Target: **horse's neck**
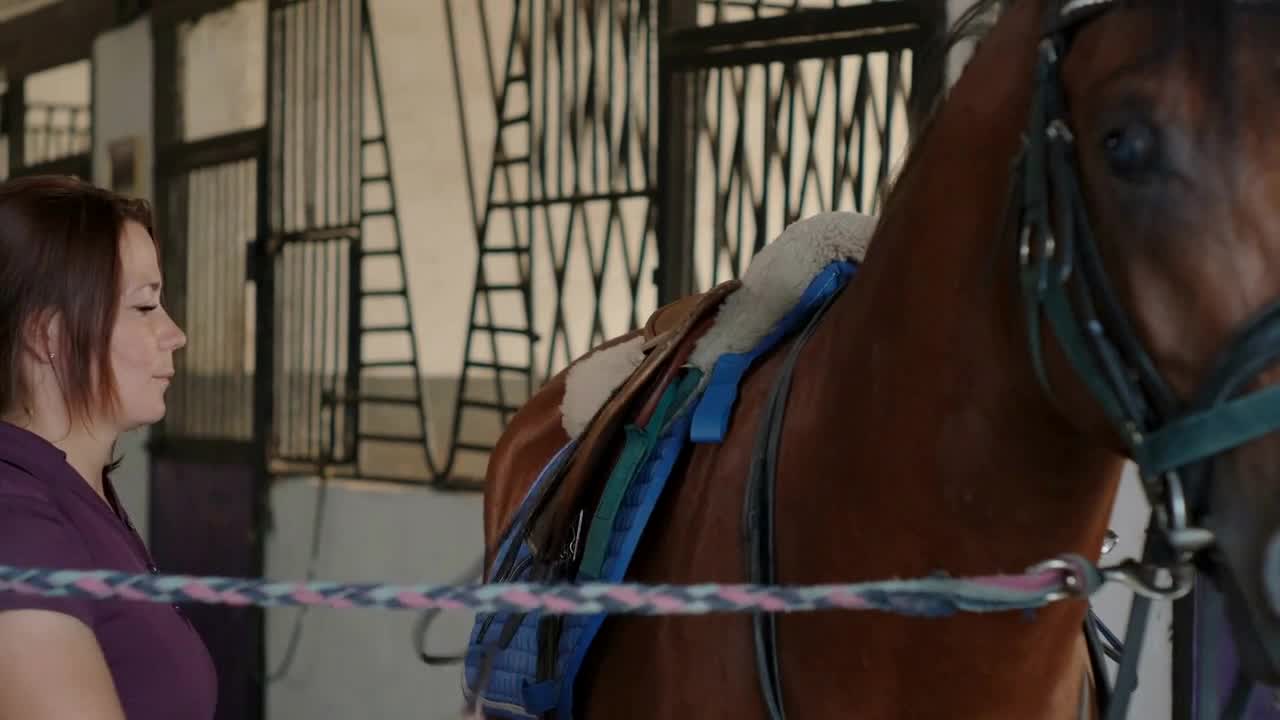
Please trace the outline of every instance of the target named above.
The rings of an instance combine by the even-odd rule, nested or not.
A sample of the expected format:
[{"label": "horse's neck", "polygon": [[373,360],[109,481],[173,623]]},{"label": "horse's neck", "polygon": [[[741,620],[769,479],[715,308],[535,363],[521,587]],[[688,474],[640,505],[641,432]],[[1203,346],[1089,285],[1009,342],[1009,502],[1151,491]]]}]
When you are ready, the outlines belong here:
[{"label": "horse's neck", "polygon": [[858,280],[837,306],[817,356],[848,358],[837,379],[824,378],[816,401],[828,404],[825,416],[850,427],[862,457],[850,459],[849,507],[889,506],[875,496],[892,494],[894,520],[881,530],[894,538],[919,533],[921,571],[981,572],[1014,570],[1067,551],[1097,557],[1122,463],[1113,455],[1093,449],[1058,416],[1035,380],[1015,285],[1013,247],[1000,241],[1011,167],[1024,125],[1031,90],[1040,3],[1018,2],[978,50],[900,182]]}]

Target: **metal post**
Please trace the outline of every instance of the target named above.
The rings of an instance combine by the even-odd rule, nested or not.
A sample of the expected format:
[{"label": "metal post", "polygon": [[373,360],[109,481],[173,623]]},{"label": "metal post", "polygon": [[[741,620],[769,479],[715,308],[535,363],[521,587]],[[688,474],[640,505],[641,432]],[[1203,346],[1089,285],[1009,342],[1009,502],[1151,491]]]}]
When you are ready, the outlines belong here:
[{"label": "metal post", "polygon": [[659,305],[666,304],[695,290],[693,265],[696,200],[696,179],[697,133],[702,105],[697,91],[699,75],[697,71],[682,72],[675,69],[666,56],[666,37],[671,32],[696,25],[698,3],[688,0],[661,0],[658,13],[659,126],[657,149],[657,229],[658,261],[654,275]]},{"label": "metal post", "polygon": [[914,141],[920,133],[939,100],[945,95],[948,73],[949,54],[943,50],[950,19],[950,5],[954,5],[954,0],[914,0],[919,8],[926,39],[923,44],[923,49],[913,53],[912,66],[912,89],[908,105],[909,130]]},{"label": "metal post", "polygon": [[0,114],[4,115],[8,142],[8,176],[16,176],[24,164],[26,124],[24,77],[19,75],[8,79],[7,89],[3,96],[3,106],[0,110]]}]

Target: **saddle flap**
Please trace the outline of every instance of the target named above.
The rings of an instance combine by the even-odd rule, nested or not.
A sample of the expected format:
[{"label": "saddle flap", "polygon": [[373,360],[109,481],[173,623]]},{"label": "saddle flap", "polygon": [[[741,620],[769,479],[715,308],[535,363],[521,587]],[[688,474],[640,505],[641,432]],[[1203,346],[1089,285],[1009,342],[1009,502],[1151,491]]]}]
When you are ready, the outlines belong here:
[{"label": "saddle flap", "polygon": [[740,286],[739,280],[729,280],[704,293],[671,303],[652,316],[646,324],[646,337],[652,329],[657,341],[636,370],[618,389],[592,419],[573,454],[566,462],[559,482],[549,484],[536,509],[526,538],[539,556],[548,560],[567,537],[573,515],[584,504],[594,487],[591,478],[608,474],[599,472],[604,458],[616,445],[620,433],[627,422],[650,413],[657,402],[657,396],[687,359],[700,332],[705,332],[722,302]]}]

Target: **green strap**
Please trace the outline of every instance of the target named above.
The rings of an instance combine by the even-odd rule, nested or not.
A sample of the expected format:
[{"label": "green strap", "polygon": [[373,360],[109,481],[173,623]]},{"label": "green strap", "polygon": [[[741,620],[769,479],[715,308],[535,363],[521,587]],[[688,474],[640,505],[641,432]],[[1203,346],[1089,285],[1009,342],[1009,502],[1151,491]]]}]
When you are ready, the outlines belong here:
[{"label": "green strap", "polygon": [[694,369],[666,388],[647,426],[643,428],[628,424],[625,429],[626,439],[623,450],[609,477],[596,510],[590,523],[579,569],[579,580],[594,580],[600,578],[616,519],[624,498],[640,469],[660,440],[662,431],[676,410],[683,406],[683,402],[698,385],[702,372]]},{"label": "green strap", "polygon": [[[1262,436],[1280,427],[1280,386],[1275,386],[1178,419],[1144,438],[1130,449],[1134,460],[1142,469],[1144,476],[1152,477],[1212,456]],[[1124,433],[1126,444],[1134,441],[1125,430],[1125,416],[1117,399],[1088,352],[1073,311],[1060,285],[1049,286],[1043,300],[1045,312],[1064,352],[1105,412]],[[1051,394],[1039,341],[1039,324],[1032,323],[1033,338],[1032,353],[1037,375]],[[1034,289],[1034,270],[1025,272],[1024,286],[1029,293]]]},{"label": "green strap", "polygon": [[1059,342],[1069,359],[1101,405],[1105,413],[1116,425],[1126,443],[1130,442],[1131,438],[1126,426],[1129,420],[1123,410],[1110,385],[1105,379],[1088,350],[1087,342],[1080,332],[1080,325],[1061,285],[1053,282],[1049,288],[1045,301],[1046,311]]},{"label": "green strap", "polygon": [[1088,351],[1087,342],[1080,332],[1078,321],[1062,286],[1056,282],[1050,282],[1042,296],[1035,290],[1038,281],[1036,268],[1028,267],[1023,273],[1022,281],[1029,312],[1028,323],[1031,336],[1031,352],[1036,374],[1046,392],[1054,399],[1054,394],[1048,379],[1040,337],[1039,308],[1042,302],[1050,325],[1063,351],[1081,379],[1085,382],[1092,394],[1103,407],[1104,412],[1121,431],[1126,442],[1132,440],[1125,428],[1126,419],[1119,402]]},{"label": "green strap", "polygon": [[1182,417],[1147,437],[1135,450],[1135,460],[1146,474],[1153,476],[1204,459],[1262,436],[1280,427],[1280,386],[1272,386],[1203,411]]}]

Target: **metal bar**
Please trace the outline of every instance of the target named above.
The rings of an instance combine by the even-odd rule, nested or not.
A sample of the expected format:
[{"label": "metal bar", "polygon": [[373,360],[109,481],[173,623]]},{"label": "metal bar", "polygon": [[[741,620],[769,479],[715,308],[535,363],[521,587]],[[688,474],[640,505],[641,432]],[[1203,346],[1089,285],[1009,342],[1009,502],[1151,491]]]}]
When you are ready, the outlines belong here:
[{"label": "metal bar", "polygon": [[[652,134],[655,122],[654,79],[661,71],[654,59],[654,48],[660,41],[660,34],[654,25],[656,15],[653,4],[647,0],[639,6],[650,10],[643,16],[646,30],[644,49],[645,62],[644,71],[646,121],[643,128],[643,143],[646,150],[644,172],[644,185],[648,188],[653,187],[658,177],[659,153],[658,143],[654,141]],[[696,22],[696,9],[691,9],[687,18],[676,15],[671,18],[674,27],[679,27],[679,23]],[[695,122],[693,126],[695,136],[697,126]],[[659,7],[656,12],[662,12]]]},{"label": "metal bar", "polygon": [[854,54],[867,54],[891,51],[905,46],[917,47],[927,38],[927,34],[920,26],[903,26],[898,28],[869,34],[852,31],[841,34],[832,34],[818,41],[779,45],[764,45],[727,49],[712,53],[690,53],[672,57],[670,61],[674,69],[688,71],[696,68],[719,67],[732,67]]},{"label": "metal bar", "polygon": [[266,127],[259,127],[191,142],[171,141],[157,148],[157,170],[161,175],[172,176],[206,167],[257,158],[263,151],[267,141]]},{"label": "metal bar", "polygon": [[92,57],[94,43],[98,36],[110,29],[117,21],[117,10],[113,3],[107,3],[100,0],[61,0],[4,21],[0,23],[0,67],[4,67],[9,76],[10,88],[14,78],[34,74],[41,71]]},{"label": "metal bar", "polygon": [[843,72],[845,59],[841,57],[830,59],[833,64],[835,100],[833,106],[833,136],[831,181],[831,194],[829,202],[829,209],[835,211],[840,205],[840,198],[844,184],[844,169],[841,164],[841,149],[844,125],[842,112],[843,104]]},{"label": "metal bar", "polygon": [[819,74],[818,88],[815,90],[812,109],[810,106],[802,77],[797,83],[794,89],[801,93],[801,101],[804,108],[804,114],[809,128],[810,136],[804,157],[804,172],[797,211],[802,211],[807,193],[809,180],[812,179],[816,187],[816,193],[820,203],[824,193],[818,171],[817,159],[813,140],[818,132],[818,120],[820,116],[826,78],[826,72]]},{"label": "metal bar", "polygon": [[688,70],[697,67],[736,66],[885,51],[906,47],[918,47],[931,37],[932,29],[928,17],[913,3],[898,0],[893,2],[880,2],[816,11],[804,11],[747,21],[667,31],[663,33],[662,57],[673,69]]},{"label": "metal bar", "polygon": [[[762,131],[764,135],[764,151],[762,159],[762,177],[760,198],[755,207],[755,227],[756,233],[752,250],[760,250],[768,241],[768,209],[771,167],[775,155],[781,156],[782,152],[776,132],[776,116],[772,92],[771,65],[761,66],[763,77],[763,92],[765,99],[765,106],[763,114]],[[794,145],[788,143],[787,150],[793,149]],[[794,143],[793,137],[790,143]]]},{"label": "metal bar", "polygon": [[[944,47],[948,31],[948,0],[912,0],[920,9],[923,28],[929,39],[921,46],[917,46],[912,53],[911,90],[908,100],[909,133],[913,136],[921,132],[937,101],[945,93],[947,59],[945,53],[932,49]],[[931,48],[923,52],[922,47]]]},{"label": "metal bar", "polygon": [[643,190],[629,191],[573,194],[562,196],[542,196],[524,200],[493,202],[488,206],[494,209],[512,209],[567,204],[581,204],[597,202],[612,202],[632,198],[654,198],[658,197],[658,191],[651,189],[641,189]]},{"label": "metal bar", "polygon": [[[659,306],[690,293],[694,286],[692,255],[696,207],[696,130],[700,125],[700,99],[696,92],[696,78],[687,73],[676,73],[676,67],[665,53],[660,53],[658,106],[660,115],[658,137],[665,139],[664,147],[660,149],[657,174],[660,179],[661,198],[658,215],[658,264],[655,274]],[[682,28],[696,24],[696,5],[685,0],[661,0],[658,9],[659,36],[664,38]]]},{"label": "metal bar", "polygon": [[733,163],[730,177],[731,187],[736,178],[737,198],[737,211],[733,249],[728,251],[731,276],[740,274],[740,260],[742,256],[743,232],[743,215],[746,190],[751,177],[745,158],[746,146],[746,127],[747,104],[746,97],[750,83],[750,67],[733,68],[741,71],[741,83],[735,87],[735,95],[739,120],[736,130],[733,149]]},{"label": "metal bar", "polygon": [[[610,36],[612,45],[614,35],[621,35],[622,68],[623,76],[620,103],[610,101],[610,105],[620,104],[617,154],[619,159],[618,171],[622,177],[621,188],[631,192],[634,188],[634,179],[632,169],[631,132],[633,124],[632,117],[632,102],[634,67],[633,57],[632,22],[635,11],[635,0],[626,0],[624,10],[611,26]],[[640,145],[646,152],[642,159],[642,166],[648,162],[647,145]],[[611,90],[614,86],[613,77],[615,73],[611,66],[609,86]],[[646,113],[651,108],[646,104],[643,109]],[[637,120],[634,124],[638,128],[643,125]],[[611,11],[617,3],[610,3]],[[610,188],[619,187],[611,183]],[[614,54],[611,48],[611,59]]]},{"label": "metal bar", "polygon": [[305,210],[303,226],[309,228],[321,223],[318,213],[317,202],[321,182],[318,170],[319,159],[321,90],[319,77],[322,51],[319,46],[319,5],[322,0],[307,0],[302,6],[304,16],[302,50],[304,83],[305,83],[304,103],[299,109],[304,119],[303,145],[298,149],[303,165],[300,187],[303,193],[303,206]]},{"label": "metal bar", "polygon": [[[470,213],[469,217],[474,225],[480,223],[470,145],[470,139],[467,129],[468,125],[463,108],[462,84],[456,32],[454,24],[453,0],[444,0],[444,9],[448,42],[449,46],[455,98],[455,107],[457,111],[467,195]],[[530,95],[530,106],[533,99]]]},{"label": "metal bar", "polygon": [[256,441],[214,438],[195,438],[164,435],[152,435],[146,444],[149,454],[183,458],[183,462],[216,464],[220,465],[225,464],[258,463],[260,456],[255,448]]},{"label": "metal bar", "polygon": [[[565,26],[567,19],[561,4],[561,11],[557,17],[558,29],[555,35],[557,43],[556,48],[558,54],[556,94],[557,99],[556,130],[557,159],[555,169],[557,193],[565,194],[564,175],[565,134],[572,131],[573,123],[570,114],[574,111],[571,105],[566,110],[565,89],[565,67],[568,63],[566,49],[568,32]],[[569,130],[564,127],[568,122]]]},{"label": "metal bar", "polygon": [[[842,144],[842,180],[841,197],[846,191],[849,193],[851,206],[856,208],[859,202],[857,185],[858,171],[853,161],[852,150],[854,142],[854,133],[861,124],[861,118],[858,109],[862,104],[861,98],[863,91],[860,83],[855,86],[853,96],[849,121],[841,127],[840,133],[843,137]],[[859,55],[849,59],[858,63],[857,67],[852,69],[851,75],[857,78],[861,77],[862,65],[867,60]]]},{"label": "metal bar", "polygon": [[889,53],[886,83],[886,102],[884,127],[880,144],[881,150],[878,176],[877,181],[878,189],[876,203],[873,207],[878,212],[881,197],[890,171],[890,151],[892,147],[892,135],[894,111],[896,104],[895,86],[900,82],[901,60],[899,52]]},{"label": "metal bar", "polygon": [[[617,104],[615,100],[615,48],[617,17],[615,2],[607,2],[605,24],[607,35],[605,39],[607,60],[603,85],[606,98],[603,105],[606,116],[605,120],[604,133],[606,147],[605,188],[611,190],[616,187],[617,181],[615,161],[618,146],[614,141],[614,122]],[[629,88],[630,72],[627,76]]]},{"label": "metal bar", "polygon": [[[712,25],[690,25],[663,28],[660,52],[665,59],[676,60],[697,55],[718,55],[727,49],[760,46],[800,46],[827,38],[846,37],[849,33],[872,34],[891,32],[903,27],[916,28],[930,24],[930,17],[912,0],[892,0],[821,9],[805,9],[773,16],[735,22],[718,22]],[[839,54],[858,54],[858,50],[851,49]],[[800,56],[780,59],[805,59]]]},{"label": "metal bar", "polygon": [[0,112],[7,120],[8,162],[8,173],[11,177],[17,175],[25,163],[25,149],[26,123],[25,78],[21,75],[8,78],[6,91],[2,97],[4,105]]},{"label": "metal bar", "polygon": [[[347,306],[344,327],[347,342],[346,355],[346,391],[350,397],[357,397],[363,390],[361,327],[364,323],[363,232],[361,227],[361,234],[349,242],[346,272]],[[355,35],[356,55],[359,66],[356,72],[360,80],[357,95],[359,102],[354,118],[353,137],[366,138],[365,86],[366,74],[371,72],[376,103],[381,103],[381,88],[377,70],[376,50],[373,44],[367,2],[363,0],[351,0],[352,20],[351,28]],[[344,430],[350,457],[359,463],[360,454],[359,441],[361,422],[358,402],[345,404]],[[357,187],[355,192],[360,204],[358,208],[359,218],[363,218],[365,210],[362,183],[354,183]],[[361,145],[361,176],[365,175],[364,150]],[[384,125],[378,129],[386,142],[387,129]],[[391,173],[388,154],[387,173]]]},{"label": "metal bar", "polygon": [[87,181],[92,179],[92,157],[88,154],[83,154],[63,157],[43,162],[29,163],[12,172],[12,177],[49,174],[60,175],[72,175]]}]

